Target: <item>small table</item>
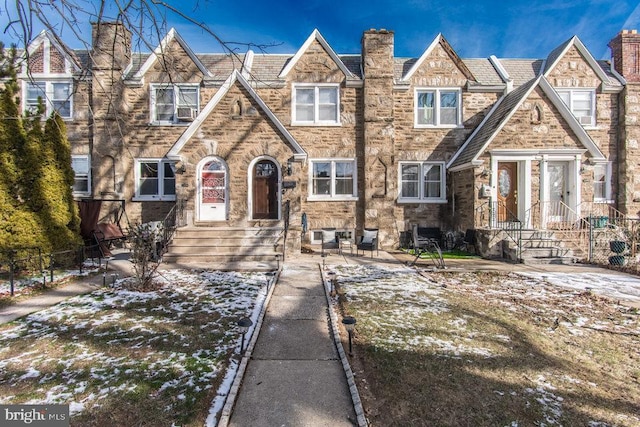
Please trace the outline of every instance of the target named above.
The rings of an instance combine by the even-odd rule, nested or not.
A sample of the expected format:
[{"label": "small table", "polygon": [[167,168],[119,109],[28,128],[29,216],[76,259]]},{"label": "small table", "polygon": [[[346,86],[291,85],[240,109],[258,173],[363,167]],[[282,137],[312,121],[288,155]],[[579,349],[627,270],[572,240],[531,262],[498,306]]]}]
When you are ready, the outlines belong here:
[{"label": "small table", "polygon": [[339,243],[339,253],[342,255],[344,249],[348,248],[350,250],[350,254],[353,255],[353,243],[349,240],[340,240]]}]

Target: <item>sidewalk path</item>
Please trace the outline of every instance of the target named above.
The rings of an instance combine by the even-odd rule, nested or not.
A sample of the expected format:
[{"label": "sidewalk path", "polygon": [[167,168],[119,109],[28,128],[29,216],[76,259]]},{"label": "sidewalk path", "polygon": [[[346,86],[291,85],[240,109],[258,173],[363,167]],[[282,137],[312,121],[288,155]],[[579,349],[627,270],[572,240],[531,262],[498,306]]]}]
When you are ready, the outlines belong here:
[{"label": "sidewalk path", "polygon": [[234,427],[267,426],[351,427],[358,424],[351,395],[343,366],[330,333],[328,305],[317,261],[303,256],[295,260],[287,261],[272,296],[237,398],[231,417],[229,425]]},{"label": "sidewalk path", "polygon": [[[91,292],[103,286],[103,275],[101,269],[101,273],[96,275],[80,278],[69,283],[48,291],[39,295],[33,296],[0,309],[0,324],[7,323],[62,302],[64,300],[74,296]],[[108,267],[106,274],[106,279],[110,284],[111,278],[111,274],[118,274],[120,278],[126,277],[133,274],[131,262],[128,259],[128,253],[122,253],[109,260]]]}]

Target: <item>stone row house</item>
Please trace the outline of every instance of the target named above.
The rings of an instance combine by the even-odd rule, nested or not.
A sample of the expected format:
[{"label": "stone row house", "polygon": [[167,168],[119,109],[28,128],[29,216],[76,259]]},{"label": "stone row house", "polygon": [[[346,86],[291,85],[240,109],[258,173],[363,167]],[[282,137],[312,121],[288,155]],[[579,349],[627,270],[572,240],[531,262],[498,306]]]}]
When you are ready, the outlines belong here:
[{"label": "stone row house", "polygon": [[94,24],[92,51],[76,51],[60,45],[45,32],[32,41],[21,72],[23,109],[32,108],[42,96],[50,113],[54,108],[66,119],[76,175],[75,195],[80,199],[123,199],[130,222],[160,221],[178,203],[180,224],[188,228],[262,229],[287,227],[286,251],[294,253],[306,244],[318,244],[324,227],[336,228],[344,238],[353,240],[366,228],[378,228],[381,248],[398,247],[400,236],[415,224],[462,233],[470,228],[485,233],[482,250],[487,255],[496,254],[490,231],[516,223],[526,229],[542,229],[577,221],[602,206],[635,218],[640,214],[640,34],[624,30],[611,40],[612,61],[597,60],[577,37],[571,37],[542,59],[461,58],[441,34],[435,38],[418,58],[394,57],[394,32],[383,30],[364,31],[360,54],[338,55],[317,29],[293,54],[239,54],[195,53],[173,28],[152,53],[131,52],[131,34],[122,24]]}]

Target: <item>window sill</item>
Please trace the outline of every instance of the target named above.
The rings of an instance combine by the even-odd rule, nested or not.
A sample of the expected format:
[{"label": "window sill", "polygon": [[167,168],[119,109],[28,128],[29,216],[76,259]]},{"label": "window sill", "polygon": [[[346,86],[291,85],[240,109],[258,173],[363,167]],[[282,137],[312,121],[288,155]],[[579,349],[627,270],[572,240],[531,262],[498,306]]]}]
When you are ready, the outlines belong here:
[{"label": "window sill", "polygon": [[307,196],[307,201],[311,202],[316,201],[322,201],[343,202],[341,201],[353,202],[358,201],[358,197],[352,196],[309,196],[308,198]]},{"label": "window sill", "polygon": [[141,202],[162,201],[176,201],[176,197],[174,196],[162,196],[164,197],[156,196],[157,197],[151,196],[136,196],[132,198],[133,203],[134,202]]},{"label": "window sill", "polygon": [[177,123],[169,122],[150,122],[149,125],[152,126],[160,126],[181,127],[187,127],[193,122],[175,122]]},{"label": "window sill", "polygon": [[614,200],[604,199],[594,199],[593,203],[602,204],[613,204],[614,202]]},{"label": "window sill", "polygon": [[462,125],[430,125],[418,124],[414,124],[414,129],[462,129],[465,127]]},{"label": "window sill", "polygon": [[398,198],[397,201],[398,204],[443,204],[447,203],[447,199],[406,199]]},{"label": "window sill", "polygon": [[342,126],[340,122],[335,123],[313,122],[293,122],[292,121],[291,126],[304,127],[340,127]]}]

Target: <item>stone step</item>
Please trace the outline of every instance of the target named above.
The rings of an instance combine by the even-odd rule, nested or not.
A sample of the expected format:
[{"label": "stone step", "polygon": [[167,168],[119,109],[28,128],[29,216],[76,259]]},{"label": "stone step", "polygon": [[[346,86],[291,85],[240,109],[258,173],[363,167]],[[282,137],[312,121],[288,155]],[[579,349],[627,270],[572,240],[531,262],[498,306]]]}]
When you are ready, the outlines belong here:
[{"label": "stone step", "polygon": [[179,264],[195,264],[204,265],[208,263],[235,262],[274,262],[277,255],[281,256],[283,249],[283,229],[276,227],[259,228],[255,227],[200,227],[196,226],[177,229],[163,257],[163,262]]}]

